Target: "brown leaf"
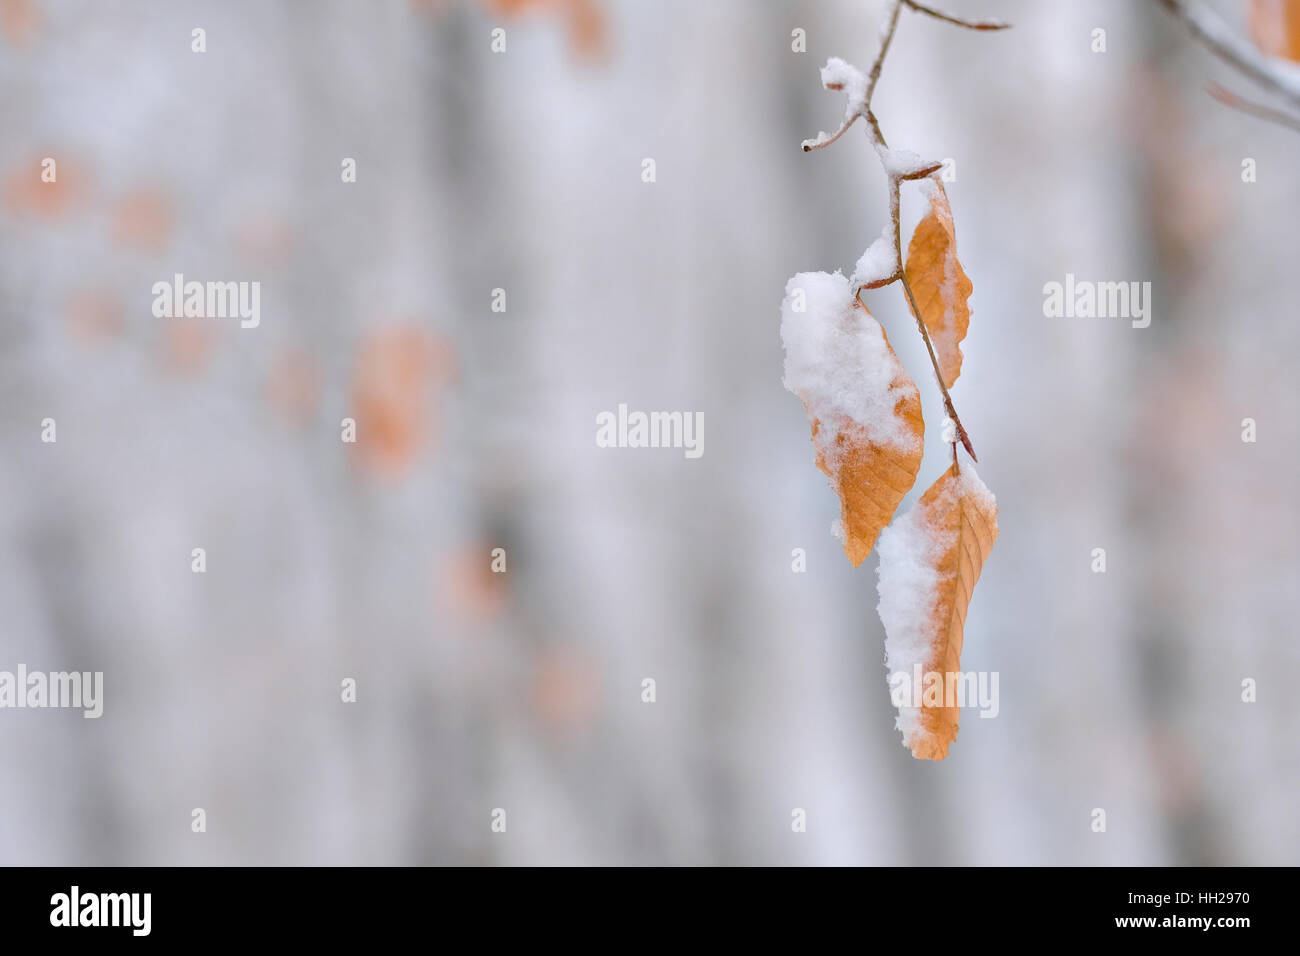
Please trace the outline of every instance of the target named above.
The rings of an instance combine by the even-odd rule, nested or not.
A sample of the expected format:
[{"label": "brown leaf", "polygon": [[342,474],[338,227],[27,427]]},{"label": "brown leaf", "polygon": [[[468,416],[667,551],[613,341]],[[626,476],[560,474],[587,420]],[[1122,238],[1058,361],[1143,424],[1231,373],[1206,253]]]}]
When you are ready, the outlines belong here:
[{"label": "brown leaf", "polygon": [[[888,524],[898,506],[915,482],[923,454],[924,426],[918,388],[894,354],[883,328],[877,325],[884,344],[896,366],[891,388],[898,396],[894,411],[907,432],[916,437],[915,448],[905,449],[870,441],[863,426],[853,423],[844,423],[833,437],[832,452],[829,456],[827,443],[818,440],[823,425],[809,409],[817,467],[827,475],[841,500],[841,519],[845,553],[856,568],[870,553],[882,528]],[[875,324],[867,309],[857,306],[861,316]]]},{"label": "brown leaf", "polygon": [[484,0],[491,13],[507,18],[516,18],[526,13],[537,11],[558,15],[566,21],[570,48],[576,57],[592,61],[601,59],[606,52],[608,30],[605,12],[602,7],[593,0]]},{"label": "brown leaf", "polygon": [[34,0],[0,0],[0,32],[16,47],[23,48],[29,43],[41,25],[41,15]]},{"label": "brown leaf", "polygon": [[852,564],[857,567],[872,549],[879,533],[915,480],[923,453],[924,427],[918,389],[894,352],[883,329],[855,296],[850,281],[841,273],[803,272],[788,280],[782,305],[781,337],[785,352],[783,385],[801,399],[811,423],[816,464],[828,477],[841,502],[841,517],[834,527]]},{"label": "brown leaf", "polygon": [[[964,629],[970,597],[998,534],[996,501],[969,465],[959,471],[955,463],[921,498],[916,505],[880,537],[879,612],[886,631],[887,666],[904,742],[918,759],[943,760],[958,731],[959,708],[955,706]],[[919,683],[922,699],[915,699]]]},{"label": "brown leaf", "polygon": [[1259,50],[1266,54],[1300,62],[1300,3],[1295,0],[1253,0],[1249,15],[1249,25],[1252,39]]},{"label": "brown leaf", "polygon": [[363,470],[393,479],[405,478],[437,431],[437,389],[449,377],[454,358],[449,344],[425,331],[419,322],[386,325],[368,335],[361,346],[352,383],[351,402],[358,428],[355,455]]},{"label": "brown leaf", "polygon": [[957,259],[955,234],[951,209],[940,179],[932,176],[929,190],[930,208],[916,228],[909,243],[905,274],[932,342],[945,385],[951,389],[961,371],[963,356],[959,346],[967,333],[971,314],[967,301],[973,285]]}]

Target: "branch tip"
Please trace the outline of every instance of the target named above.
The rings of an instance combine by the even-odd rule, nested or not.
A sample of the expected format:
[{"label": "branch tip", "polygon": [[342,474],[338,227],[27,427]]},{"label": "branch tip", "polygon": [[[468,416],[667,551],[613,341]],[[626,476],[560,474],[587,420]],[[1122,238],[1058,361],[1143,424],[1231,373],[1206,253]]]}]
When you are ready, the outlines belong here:
[{"label": "branch tip", "polygon": [[[1262,87],[1285,99],[1293,109],[1300,109],[1300,78],[1287,64],[1279,65],[1261,53],[1256,48],[1233,32],[1218,14],[1205,5],[1184,0],[1158,0],[1207,50]],[[1229,104],[1288,125],[1293,125],[1277,117],[1288,115],[1253,103],[1257,110],[1246,109],[1244,101]]]},{"label": "branch tip", "polygon": [[1300,132],[1300,119],[1285,112],[1240,96],[1211,81],[1207,86],[1207,91],[1212,98],[1229,107],[1287,127]]},{"label": "branch tip", "polygon": [[964,19],[911,0],[905,0],[906,5],[915,12],[921,13],[950,24],[961,27],[978,31],[998,31],[1012,28],[1012,24],[995,18]]}]

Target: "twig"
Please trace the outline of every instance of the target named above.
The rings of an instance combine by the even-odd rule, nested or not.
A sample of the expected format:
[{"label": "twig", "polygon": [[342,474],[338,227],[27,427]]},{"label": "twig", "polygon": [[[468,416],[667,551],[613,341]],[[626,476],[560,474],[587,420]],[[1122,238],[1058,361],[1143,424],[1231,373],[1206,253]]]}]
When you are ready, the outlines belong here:
[{"label": "twig", "polygon": [[883,28],[882,30],[880,48],[870,71],[863,112],[869,112],[872,98],[881,73],[884,60],[887,54],[896,30],[901,12],[901,0],[891,0],[882,17]]},{"label": "twig", "polygon": [[[893,229],[895,260],[895,274],[889,281],[901,281],[908,303],[926,347],[944,402],[946,414],[953,420],[958,437],[974,461],[978,461],[973,445],[957,413],[939,367],[931,339],[905,273],[901,249],[901,182],[905,179],[914,177],[890,173],[890,212]],[[889,149],[874,113],[868,107],[867,120],[878,153]],[[925,175],[930,175],[943,164],[938,164]]]},{"label": "twig", "polygon": [[954,25],[981,31],[989,31],[1007,29],[1011,26],[1008,22],[990,18],[963,19],[931,7],[909,0],[905,0],[908,7],[915,11]]},{"label": "twig", "polygon": [[[860,305],[862,291],[900,282],[922,338],[944,401],[945,412],[954,424],[958,438],[973,460],[978,461],[971,441],[957,413],[939,367],[934,347],[905,274],[901,241],[901,183],[931,176],[943,166],[941,162],[922,162],[909,168],[900,168],[896,155],[891,152],[871,107],[871,101],[898,24],[903,6],[946,22],[975,30],[996,30],[1008,28],[1009,24],[993,20],[962,20],[910,0],[891,0],[883,13],[879,50],[866,77],[842,64],[843,68],[860,82],[866,81],[864,95],[855,105],[851,97],[846,109],[846,114],[838,130],[828,137],[822,133],[816,140],[805,140],[802,146],[805,152],[824,148],[837,141],[859,117],[866,119],[869,137],[888,179],[890,213],[893,235],[894,271],[890,276],[860,286],[854,294]],[[827,82],[828,89],[841,89],[844,84]]]},{"label": "twig", "polygon": [[973,460],[978,462],[972,443],[955,409],[951,397],[940,372],[930,337],[923,321],[913,293],[904,274],[901,280],[905,293],[928,352],[944,401],[946,414],[953,420],[958,438]]},{"label": "twig", "polygon": [[1213,98],[1226,105],[1244,112],[1279,124],[1300,132],[1300,119],[1277,109],[1249,100],[1234,93],[1215,83],[1209,83],[1207,90]]},{"label": "twig", "polygon": [[802,145],[803,150],[807,152],[824,148],[829,146],[838,140],[861,114],[854,112],[851,116],[847,117],[838,130],[828,138],[813,140],[806,140]]},{"label": "twig", "polygon": [[1207,7],[1184,0],[1157,0],[1184,24],[1196,39],[1211,52],[1257,83],[1288,101],[1293,108],[1300,109],[1300,75],[1280,68],[1230,29],[1219,16]]},{"label": "twig", "polygon": [[[825,148],[838,140],[859,117],[866,116],[870,119],[870,104],[881,73],[883,62],[893,38],[901,11],[902,0],[889,0],[889,5],[882,16],[883,29],[881,35],[881,45],[867,77],[865,93],[859,109],[848,111],[838,130],[828,138],[804,141],[802,147],[805,152]],[[832,84],[827,87],[836,91],[841,88],[838,84]],[[879,130],[877,125],[876,131],[879,140]]]}]

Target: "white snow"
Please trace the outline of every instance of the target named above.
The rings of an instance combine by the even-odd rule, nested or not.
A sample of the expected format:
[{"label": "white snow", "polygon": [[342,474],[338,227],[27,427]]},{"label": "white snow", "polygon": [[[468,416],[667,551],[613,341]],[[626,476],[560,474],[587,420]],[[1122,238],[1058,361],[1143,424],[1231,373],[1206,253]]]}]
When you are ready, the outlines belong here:
[{"label": "white snow", "polygon": [[911,150],[882,148],[877,145],[877,152],[887,175],[894,179],[906,177],[915,175],[921,171],[936,165],[936,161],[924,160],[919,155]]},{"label": "white snow", "polygon": [[845,121],[856,114],[865,112],[868,79],[860,70],[837,57],[831,57],[820,71],[822,83],[828,89],[842,89],[846,94]]},{"label": "white snow", "polygon": [[838,456],[835,435],[853,423],[862,428],[868,441],[912,452],[920,443],[895,413],[896,404],[907,393],[893,384],[897,376],[910,383],[887,343],[881,326],[864,310],[854,308],[853,288],[842,273],[800,273],[788,281],[782,308],[781,336],[785,350],[784,386],[803,400],[810,415],[822,421],[816,444],[833,470]]},{"label": "white snow", "polygon": [[802,141],[801,145],[802,149],[806,151],[820,147],[829,141],[833,135],[820,130],[816,137]]},{"label": "white snow", "polygon": [[855,290],[865,285],[884,281],[896,273],[897,267],[897,258],[893,243],[893,228],[891,222],[883,228],[880,236],[870,245],[857,262],[852,279],[852,286]]},{"label": "white snow", "polygon": [[860,70],[839,58],[831,57],[820,71],[822,82],[827,89],[844,91],[846,95],[845,111],[840,130],[835,133],[819,132],[816,138],[803,141],[802,147],[805,151],[823,146],[837,135],[842,134],[857,116],[865,114],[867,106],[868,79]]},{"label": "white snow", "polygon": [[[994,496],[982,482],[971,463],[963,463],[959,474],[932,503],[923,508],[920,501],[881,532],[876,547],[878,555],[878,611],[886,632],[886,668],[888,676],[903,672],[911,682],[914,665],[921,664],[922,675],[929,669],[936,646],[929,632],[940,589],[952,575],[940,576],[935,567],[946,550],[952,546],[955,532],[937,533],[930,515],[950,509],[959,496],[982,502],[991,512],[996,506]],[[900,707],[896,725],[902,733],[904,744],[910,748],[921,731],[920,707]]]},{"label": "white snow", "polygon": [[925,179],[918,182],[921,193],[926,199],[928,204],[926,212],[923,216],[928,215],[932,207],[939,195],[939,185],[931,179]]}]

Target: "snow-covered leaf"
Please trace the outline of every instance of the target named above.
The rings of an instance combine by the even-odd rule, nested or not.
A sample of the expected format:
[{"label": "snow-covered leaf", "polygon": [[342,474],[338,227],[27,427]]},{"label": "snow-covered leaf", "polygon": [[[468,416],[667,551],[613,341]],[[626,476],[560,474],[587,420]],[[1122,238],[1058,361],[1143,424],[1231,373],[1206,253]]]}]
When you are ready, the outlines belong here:
[{"label": "snow-covered leaf", "polygon": [[897,277],[897,260],[893,242],[893,231],[892,224],[886,224],[880,236],[870,245],[857,262],[852,280],[853,289],[873,289],[885,284]]},{"label": "snow-covered leaf", "polygon": [[[965,622],[971,595],[998,534],[996,500],[969,464],[958,470],[955,464],[923,495],[916,505],[881,534],[879,544],[879,613],[886,632],[886,664],[889,674],[911,676],[919,663],[921,674],[959,674]],[[936,706],[924,699],[900,706],[897,725],[915,758],[942,760],[958,730],[959,709],[940,698]]]},{"label": "snow-covered leaf", "polygon": [[848,279],[840,273],[798,273],[787,285],[782,310],[782,338],[786,351],[784,385],[802,399],[811,421],[816,464],[827,476],[841,500],[841,517],[835,532],[843,538],[845,551],[855,568],[870,552],[880,532],[914,482],[922,459],[924,426],[918,389],[893,352],[882,327],[857,301]]}]

